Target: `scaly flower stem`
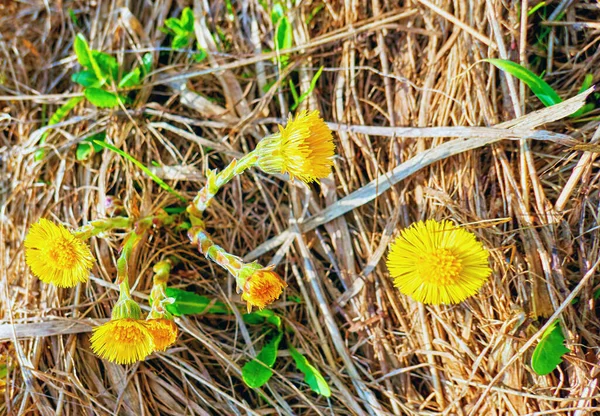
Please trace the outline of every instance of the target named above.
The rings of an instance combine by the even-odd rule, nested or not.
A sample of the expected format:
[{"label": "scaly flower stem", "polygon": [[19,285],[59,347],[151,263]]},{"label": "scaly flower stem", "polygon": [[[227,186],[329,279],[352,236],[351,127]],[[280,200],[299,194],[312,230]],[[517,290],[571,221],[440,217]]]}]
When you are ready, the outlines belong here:
[{"label": "scaly flower stem", "polygon": [[235,277],[239,288],[243,286],[241,273],[247,264],[239,257],[229,253],[220,246],[214,243],[211,237],[204,228],[204,224],[200,220],[200,224],[199,222],[188,231],[188,236],[192,244],[197,245],[199,252],[205,255],[205,257],[211,260],[228,271],[231,275]]},{"label": "scaly flower stem", "polygon": [[224,169],[218,173],[215,171],[209,171],[207,174],[207,181],[204,187],[198,193],[188,208],[188,212],[194,224],[194,218],[201,218],[203,213],[220,188],[232,180],[235,176],[240,174],[249,168],[256,165],[258,158],[254,151],[244,156],[238,160],[234,160]]},{"label": "scaly flower stem", "polygon": [[119,228],[127,229],[131,227],[134,221],[132,218],[122,217],[115,217],[113,218],[107,218],[94,220],[89,222],[85,225],[73,231],[73,235],[81,240],[86,240],[101,233],[114,229]]},{"label": "scaly flower stem", "polygon": [[121,253],[117,261],[117,279],[116,283],[120,285],[125,282],[128,288],[128,267],[130,258],[134,248],[141,240],[146,231],[152,226],[154,217],[149,217],[135,223],[133,231],[130,232],[125,239],[121,249]]},{"label": "scaly flower stem", "polygon": [[163,304],[167,298],[166,292],[167,284],[171,269],[172,263],[169,259],[158,262],[154,265],[153,270],[155,274],[153,278],[153,284],[150,296],[152,299],[151,311],[148,315],[147,319],[159,319],[170,316],[163,306]]}]

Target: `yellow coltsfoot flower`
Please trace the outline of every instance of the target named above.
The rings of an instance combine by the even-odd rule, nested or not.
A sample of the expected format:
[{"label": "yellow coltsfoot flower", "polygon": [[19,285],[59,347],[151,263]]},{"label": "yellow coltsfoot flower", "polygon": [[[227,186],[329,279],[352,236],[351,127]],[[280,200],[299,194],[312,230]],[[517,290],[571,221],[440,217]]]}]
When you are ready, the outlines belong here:
[{"label": "yellow coltsfoot flower", "polygon": [[61,287],[74,287],[78,282],[87,282],[94,259],[87,244],[76,237],[62,225],[58,225],[46,219],[41,219],[36,223],[32,225],[25,239],[24,244],[26,251],[26,261],[34,275],[44,282]]},{"label": "yellow coltsfoot flower", "polygon": [[247,302],[248,312],[251,312],[253,306],[262,309],[274,301],[279,298],[287,284],[280,278],[278,274],[272,271],[270,267],[255,270],[244,282],[242,286],[242,299]]},{"label": "yellow coltsfoot flower", "polygon": [[163,351],[176,342],[178,331],[177,327],[173,320],[162,318],[157,319],[149,319],[146,321],[150,333],[153,339],[154,347],[154,351]]},{"label": "yellow coltsfoot flower", "polygon": [[112,319],[108,322],[94,329],[92,337],[90,338],[92,351],[102,358],[118,364],[130,364],[144,359],[154,351],[154,341],[147,322],[143,320],[131,318],[123,318],[119,319]]},{"label": "yellow coltsfoot flower", "polygon": [[447,221],[438,222],[434,220],[418,222],[403,230],[391,245],[387,260],[387,265],[395,285],[399,288],[400,292],[426,304],[456,304],[475,294],[487,280],[491,273],[488,263],[489,253],[473,234]]},{"label": "yellow coltsfoot flower", "polygon": [[260,141],[257,146],[255,152],[258,156],[257,165],[265,172],[274,174],[279,173],[288,173],[292,179],[297,178],[307,183],[326,177],[331,173],[335,148],[331,131],[325,122],[321,119],[318,111],[302,111],[289,121],[285,127],[279,126],[279,132]]}]

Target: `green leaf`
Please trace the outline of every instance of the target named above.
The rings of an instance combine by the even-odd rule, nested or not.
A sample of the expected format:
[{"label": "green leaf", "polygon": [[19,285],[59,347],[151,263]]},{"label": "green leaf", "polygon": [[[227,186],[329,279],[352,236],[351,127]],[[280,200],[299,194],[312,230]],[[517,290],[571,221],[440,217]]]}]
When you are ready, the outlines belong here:
[{"label": "green leaf", "polygon": [[74,12],[72,8],[68,8],[68,13],[71,20],[74,26],[77,26],[78,24],[78,19]]},{"label": "green leaf", "polygon": [[252,325],[261,324],[266,322],[274,326],[280,330],[282,322],[281,321],[281,317],[273,312],[273,311],[268,309],[264,309],[242,315],[243,320],[248,324]]},{"label": "green leaf", "polygon": [[88,159],[95,153],[102,151],[103,147],[93,142],[98,141],[104,142],[106,137],[106,132],[101,132],[96,134],[95,134],[88,137],[78,144],[76,151],[76,159],[79,161],[84,161]]},{"label": "green leaf", "polygon": [[182,14],[180,20],[181,27],[187,32],[189,33],[193,33],[194,31],[194,15],[192,10],[188,7],[187,7],[183,9]]},{"label": "green leaf", "polygon": [[167,311],[176,316],[200,314],[204,313],[217,314],[231,314],[226,304],[219,301],[214,301],[207,297],[191,292],[175,288],[168,288],[166,290],[167,297],[175,299],[173,304],[166,304]]},{"label": "green leaf", "polygon": [[279,2],[274,4],[271,13],[271,19],[272,23],[276,26],[279,22],[285,15],[285,10],[282,3]]},{"label": "green leaf", "polygon": [[74,44],[74,50],[78,61],[81,66],[90,68],[91,64],[89,56],[89,47],[87,42],[85,38],[82,34],[78,34],[75,39]]},{"label": "green leaf", "polygon": [[534,371],[539,375],[546,375],[550,373],[563,361],[561,356],[571,351],[563,345],[565,338],[559,325],[559,321],[558,320],[551,324],[543,334],[533,353],[531,361],[531,365]]},{"label": "green leaf", "polygon": [[319,78],[320,77],[324,67],[322,65],[317,72],[313,77],[311,80],[309,88],[298,98],[294,97],[295,101],[295,102],[290,108],[291,111],[294,111],[312,92],[316,86],[316,84]]},{"label": "green leaf", "polygon": [[177,197],[181,200],[187,202],[187,199],[182,196],[178,193],[161,179],[157,176],[144,165],[132,156],[110,144],[98,141],[93,141],[93,142],[105,148],[109,149],[125,158],[131,162],[139,168],[158,184],[160,186]]},{"label": "green leaf", "polygon": [[183,28],[179,19],[175,18],[168,18],[165,22],[165,26],[168,28],[177,35],[185,34],[185,32]]},{"label": "green leaf", "polygon": [[125,75],[121,80],[118,85],[118,88],[124,88],[136,86],[140,84],[141,72],[140,68],[136,67],[135,69]]},{"label": "green leaf", "polygon": [[[82,101],[84,97],[78,96],[80,97],[73,97],[60,107],[57,110],[52,116],[48,122],[47,126],[51,126],[57,124],[62,121],[77,104]],[[38,149],[34,155],[34,160],[39,161],[44,158],[45,154],[45,149]],[[47,130],[42,135],[39,143],[41,144],[45,143],[46,140],[51,131]]]},{"label": "green leaf", "polygon": [[500,69],[514,76],[524,82],[540,100],[545,106],[551,106],[562,102],[562,100],[554,90],[542,79],[527,69],[518,64],[508,60],[498,59],[484,59],[484,61],[488,62]]},{"label": "green leaf", "polygon": [[311,365],[306,358],[298,351],[294,347],[290,345],[289,348],[290,353],[294,360],[299,371],[300,371],[305,375],[304,380],[313,391],[325,397],[331,397],[331,391],[326,381],[317,368]]},{"label": "green leaf", "polygon": [[113,108],[119,106],[119,98],[116,94],[103,90],[99,88],[87,88],[84,92],[86,98],[94,105],[101,108]]},{"label": "green leaf", "polygon": [[177,34],[173,39],[171,43],[171,48],[176,50],[186,48],[189,44],[189,40],[190,40],[187,34]]},{"label": "green leaf", "polygon": [[146,76],[151,72],[153,63],[153,57],[152,53],[148,52],[149,53],[144,54],[142,58],[142,61],[143,75]]},{"label": "green leaf", "polygon": [[264,385],[270,379],[273,374],[272,368],[276,361],[278,349],[283,334],[281,332],[277,332],[275,336],[266,344],[254,360],[247,362],[242,368],[242,375],[245,382],[250,388],[258,388]]},{"label": "green leaf", "polygon": [[98,67],[105,78],[110,78],[115,81],[118,77],[118,64],[116,58],[110,55],[100,51],[92,50],[91,53],[93,58],[97,63]]},{"label": "green leaf", "polygon": [[[276,32],[276,50],[278,51],[284,49],[291,48],[293,41],[293,36],[292,27],[287,17],[282,17],[279,21],[277,25]],[[287,65],[289,58],[287,54],[278,57],[279,60],[282,66]]]},{"label": "green leaf", "polygon": [[195,62],[199,63],[203,61],[207,56],[207,54],[206,50],[202,48],[198,48],[199,52],[192,55],[192,60],[193,58]]},{"label": "green leaf", "polygon": [[101,86],[100,80],[96,76],[93,70],[84,70],[79,72],[72,74],[71,79],[74,82],[84,87],[92,87],[96,88]]}]

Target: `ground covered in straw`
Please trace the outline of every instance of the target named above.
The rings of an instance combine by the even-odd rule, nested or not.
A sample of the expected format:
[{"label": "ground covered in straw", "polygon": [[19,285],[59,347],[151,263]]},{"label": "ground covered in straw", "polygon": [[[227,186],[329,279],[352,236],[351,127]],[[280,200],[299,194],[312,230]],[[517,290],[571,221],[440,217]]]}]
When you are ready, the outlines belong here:
[{"label": "ground covered in straw", "polygon": [[[594,275],[600,244],[598,221],[598,166],[594,154],[572,149],[574,142],[598,141],[596,111],[576,120],[567,117],[581,101],[531,116],[544,105],[525,87],[481,59],[502,58],[518,62],[540,75],[565,99],[576,96],[586,75],[600,80],[599,25],[600,9],[596,1],[555,1],[528,14],[537,2],[411,0],[402,3],[373,0],[289,1],[281,6],[294,34],[286,60],[278,59],[271,1],[100,1],[20,2],[0,1],[0,352],[7,371],[1,379],[0,414],[133,415],[175,414],[258,415],[444,414],[457,415],[593,414],[598,399],[598,319],[595,294],[599,281]],[[245,307],[225,271],[208,262],[176,227],[150,234],[134,253],[130,276],[135,300],[145,301],[150,293],[153,263],[168,255],[178,259],[170,284],[230,305],[236,313],[191,315],[178,318],[179,338],[172,347],[130,367],[99,360],[90,350],[89,331],[109,315],[117,295],[113,282],[122,234],[114,232],[90,242],[96,262],[90,282],[69,290],[42,284],[26,267],[23,243],[28,227],[42,216],[73,227],[110,215],[118,199],[126,216],[144,216],[158,208],[185,206],[131,162],[107,149],[77,161],[76,148],[81,139],[105,130],[107,142],[130,154],[190,201],[203,183],[206,170],[224,167],[286,119],[294,102],[290,81],[298,95],[308,92],[297,109],[318,109],[333,128],[337,152],[333,176],[309,186],[253,171],[225,186],[207,212],[207,226],[218,243],[233,253],[273,265],[289,286],[271,308],[289,327],[270,381],[260,389],[249,389],[242,379],[241,368],[264,344],[264,331],[243,321],[238,310]],[[402,227],[427,218],[449,219],[473,232],[491,252],[492,277],[477,295],[456,306],[424,306],[397,292],[384,263],[390,241]],[[128,69],[149,52],[155,57],[152,71],[125,106],[107,110],[82,102],[47,135],[42,159],[35,161],[43,128],[59,106],[83,92],[70,76],[81,69],[72,48],[77,33],[83,34],[93,48],[110,54]],[[531,352],[552,314],[560,320],[570,350],[557,370],[546,376],[537,376],[530,367]],[[179,16],[185,5],[194,9],[194,33],[207,57],[171,50],[171,36],[161,31],[167,18]],[[295,347],[323,374],[332,392],[328,399],[312,391],[294,365],[289,346]],[[324,67],[312,91],[309,81]]]}]

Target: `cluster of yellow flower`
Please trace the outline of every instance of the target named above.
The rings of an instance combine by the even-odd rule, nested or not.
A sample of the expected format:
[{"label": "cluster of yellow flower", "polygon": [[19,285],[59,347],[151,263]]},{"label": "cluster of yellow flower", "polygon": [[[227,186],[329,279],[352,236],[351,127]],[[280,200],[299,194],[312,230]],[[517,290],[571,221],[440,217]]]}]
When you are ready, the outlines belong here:
[{"label": "cluster of yellow flower", "polygon": [[[163,351],[176,341],[177,328],[165,305],[174,301],[166,296],[166,289],[171,267],[169,260],[156,263],[151,296],[152,301],[150,313],[143,320],[140,306],[130,296],[127,267],[132,250],[149,228],[155,224],[169,225],[174,220],[163,211],[154,216],[136,220],[120,217],[92,221],[74,232],[43,218],[32,225],[25,241],[26,261],[34,275],[44,282],[61,287],[71,287],[88,280],[94,259],[85,239],[115,228],[128,229],[117,264],[117,280],[121,292],[108,322],[95,328],[91,340],[91,349],[102,358],[121,364],[127,364],[142,360],[154,351]],[[227,270],[235,279],[242,298],[247,304],[248,312],[254,307],[262,309],[279,298],[287,284],[271,267],[264,267],[257,263],[246,263],[214,243],[206,231],[202,215],[220,188],[250,167],[256,167],[270,174],[287,174],[308,184],[330,174],[335,150],[331,131],[316,111],[310,112],[303,111],[291,120],[276,133],[260,141],[255,150],[229,165],[220,172],[211,171],[207,176],[207,182],[186,210],[192,225],[188,232],[189,240],[209,259]],[[458,303],[477,292],[491,274],[488,264],[488,253],[472,234],[448,221],[439,222],[430,220],[417,223],[403,231],[391,245],[387,265],[400,291],[424,303],[441,304]]]}]

